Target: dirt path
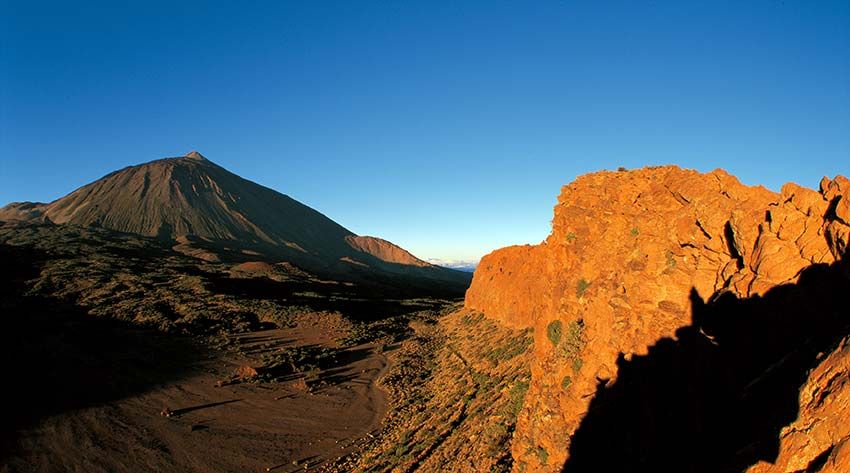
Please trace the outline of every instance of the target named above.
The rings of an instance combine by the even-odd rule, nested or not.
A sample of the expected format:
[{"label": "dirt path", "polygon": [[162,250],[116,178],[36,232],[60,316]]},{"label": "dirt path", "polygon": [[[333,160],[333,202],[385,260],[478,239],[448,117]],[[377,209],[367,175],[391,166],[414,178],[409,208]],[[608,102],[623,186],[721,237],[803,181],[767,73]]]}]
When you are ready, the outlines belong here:
[{"label": "dirt path", "polygon": [[[148,392],[103,405],[64,413],[47,418],[20,436],[21,455],[11,459],[6,471],[136,472],[141,471],[196,472],[304,471],[316,470],[328,461],[357,449],[360,442],[379,426],[386,409],[385,395],[375,382],[387,369],[387,359],[371,345],[360,345],[340,351],[337,365],[319,372],[320,385],[308,391],[295,382],[273,383],[243,383],[216,387],[217,382],[228,377],[241,365],[256,366],[263,355],[294,346],[332,347],[333,339],[319,327],[303,324],[295,328],[267,330],[233,337],[239,351],[219,352],[197,364],[195,373],[176,383],[156,387]],[[175,415],[167,418],[159,414],[167,406]]]}]

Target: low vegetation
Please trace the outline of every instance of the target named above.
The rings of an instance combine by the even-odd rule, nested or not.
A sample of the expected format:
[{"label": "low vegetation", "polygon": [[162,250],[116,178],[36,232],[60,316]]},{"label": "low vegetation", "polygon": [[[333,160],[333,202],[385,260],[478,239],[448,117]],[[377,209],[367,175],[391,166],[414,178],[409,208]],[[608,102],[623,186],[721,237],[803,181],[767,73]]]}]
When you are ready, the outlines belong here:
[{"label": "low vegetation", "polygon": [[576,297],[581,298],[585,293],[590,286],[591,284],[590,282],[583,278],[578,280],[576,288]]},{"label": "low vegetation", "polygon": [[547,329],[547,336],[553,346],[557,346],[560,342],[562,335],[563,326],[561,320],[553,320],[548,324]]},{"label": "low vegetation", "polygon": [[530,383],[529,356],[533,339],[530,330],[517,331],[504,328],[480,313],[457,309],[444,315],[410,321],[416,335],[387,353],[393,363],[383,382],[393,404],[383,430],[361,455],[344,459],[335,467],[340,471],[460,471],[464,470],[511,471],[510,442]]},{"label": "low vegetation", "polygon": [[668,250],[668,251],[665,252],[666,265],[668,269],[672,269],[676,267],[676,261],[672,252]]}]

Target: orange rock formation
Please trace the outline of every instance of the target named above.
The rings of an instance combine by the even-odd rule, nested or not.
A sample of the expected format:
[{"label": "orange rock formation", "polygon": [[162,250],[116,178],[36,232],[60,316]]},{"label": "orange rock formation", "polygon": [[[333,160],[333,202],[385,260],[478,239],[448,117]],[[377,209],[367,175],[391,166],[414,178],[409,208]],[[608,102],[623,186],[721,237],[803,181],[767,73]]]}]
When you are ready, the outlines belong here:
[{"label": "orange rock formation", "polygon": [[[731,341],[736,330],[714,333],[694,316],[701,310],[716,310],[724,294],[742,307],[750,308],[771,302],[781,307],[787,297],[799,304],[808,293],[796,287],[802,275],[811,268],[838,268],[850,240],[850,204],[845,196],[850,188],[850,181],[843,177],[821,180],[819,192],[787,183],[778,194],[762,187],[747,187],[721,169],[705,174],[673,167],[659,167],[623,172],[603,172],[586,175],[563,187],[554,211],[551,235],[541,245],[501,248],[482,259],[466,297],[465,305],[514,328],[533,327],[535,332],[533,378],[512,444],[515,467],[533,471],[584,470],[578,464],[570,470],[571,444],[585,418],[594,398],[605,399],[601,394],[631,392],[616,384],[621,373],[658,360],[668,347],[681,358],[687,352],[710,358],[715,374],[730,369],[719,361],[733,346],[742,351],[740,340]],[[718,460],[717,466],[743,465],[757,472],[796,471],[823,462],[825,471],[850,471],[850,447],[845,446],[850,422],[850,386],[847,369],[850,353],[847,341],[821,355],[800,390],[797,420],[778,434],[779,451],[749,455],[737,452],[734,460]],[[762,350],[778,359],[743,364],[750,370],[786,372],[785,345]],[[837,310],[827,321],[812,316],[811,325],[842,327]],[[841,279],[835,287],[846,288],[847,268],[828,273]],[[657,417],[647,413],[637,421],[652,424]],[[793,330],[783,339],[796,348]],[[691,339],[699,347],[680,352]],[[689,459],[697,465],[709,465],[708,459]],[[604,420],[604,403],[595,408]],[[759,444],[752,451],[771,450]],[[596,471],[605,471],[602,457]],[[751,312],[741,309],[741,321]],[[769,327],[764,340],[773,340]],[[784,324],[784,318],[777,316],[776,324]]]}]

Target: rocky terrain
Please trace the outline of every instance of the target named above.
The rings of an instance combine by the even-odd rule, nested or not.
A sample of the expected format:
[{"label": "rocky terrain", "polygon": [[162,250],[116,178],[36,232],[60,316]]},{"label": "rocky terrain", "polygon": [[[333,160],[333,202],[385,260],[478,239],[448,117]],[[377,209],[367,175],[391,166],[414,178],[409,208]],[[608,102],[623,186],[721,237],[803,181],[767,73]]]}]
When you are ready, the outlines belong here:
[{"label": "rocky terrain", "polygon": [[111,471],[287,471],[325,468],[341,457],[358,451],[380,426],[389,402],[376,380],[386,371],[392,347],[413,335],[410,320],[435,317],[450,302],[432,297],[393,299],[394,289],[321,279],[286,264],[207,262],[172,250],[170,242],[92,227],[14,222],[0,226],[0,349],[5,360],[12,360],[4,375],[5,410],[0,438],[0,472]]},{"label": "rocky terrain", "polygon": [[380,383],[388,394],[389,408],[382,429],[364,449],[342,460],[337,466],[337,471],[399,472],[490,471],[511,471],[513,463],[510,453],[510,444],[516,424],[517,415],[524,401],[530,378],[529,365],[532,340],[530,329],[515,330],[502,327],[477,312],[449,306],[441,316],[419,317],[410,322],[416,336],[407,339],[387,355],[390,362],[388,372]]},{"label": "rocky terrain", "polygon": [[5,360],[17,360],[6,372],[6,394],[12,406],[3,417],[0,471],[221,471],[321,469],[360,449],[380,425],[389,401],[376,381],[388,368],[389,347],[413,335],[410,320],[431,317],[462,295],[472,275],[432,265],[385,240],[354,234],[318,212],[286,196],[236,176],[195,152],[118,170],[50,204],[14,203],[0,209],[0,339]]},{"label": "rocky terrain", "polygon": [[[462,280],[381,239],[356,236],[310,208],[235,176],[195,154],[120,170],[51,204],[14,203],[0,211],[0,348],[8,361],[5,390],[10,403],[3,417],[0,471],[427,471],[537,471],[850,472],[850,318],[850,264],[846,257],[850,231],[850,181],[841,176],[822,180],[817,191],[787,183],[779,193],[744,185],[721,170],[706,174],[669,166],[589,174],[564,187],[555,206],[551,234],[541,245],[501,248],[482,259],[461,305]],[[258,212],[254,191],[297,219],[284,221]],[[143,202],[141,216],[131,213],[132,199]]]},{"label": "rocky terrain", "polygon": [[519,415],[511,449],[516,471],[850,471],[848,355],[850,272],[845,256],[850,235],[850,181],[841,176],[821,181],[818,192],[789,183],[778,194],[761,187],[746,187],[721,169],[707,174],[672,167],[656,167],[631,171],[603,172],[583,176],[563,188],[554,211],[551,234],[541,245],[510,247],[493,252],[480,261],[464,305],[511,329],[534,329],[530,387]]}]

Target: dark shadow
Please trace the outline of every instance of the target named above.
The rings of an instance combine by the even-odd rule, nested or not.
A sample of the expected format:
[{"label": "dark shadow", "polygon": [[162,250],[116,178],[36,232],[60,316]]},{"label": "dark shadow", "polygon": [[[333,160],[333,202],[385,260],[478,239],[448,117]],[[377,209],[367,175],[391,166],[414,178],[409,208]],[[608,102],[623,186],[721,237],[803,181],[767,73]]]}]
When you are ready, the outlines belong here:
[{"label": "dark shadow", "polygon": [[41,262],[52,257],[37,249],[0,244],[0,359],[4,360],[3,379],[4,408],[0,414],[0,460],[15,451],[18,436],[44,418],[72,410],[99,405],[142,393],[161,385],[178,381],[193,373],[195,362],[201,358],[199,349],[187,338],[138,328],[128,323],[94,316],[72,302],[49,297],[27,294],[28,280],[38,276]]},{"label": "dark shadow", "polygon": [[184,408],[178,409],[171,411],[171,416],[179,416],[195,411],[206,409],[238,402],[242,402],[242,399],[234,399],[223,401],[210,403]]},{"label": "dark shadow", "polygon": [[759,461],[775,462],[778,454],[780,429],[797,419],[799,389],[806,381],[809,371],[850,332],[850,281],[848,263],[813,265],[802,272],[798,283],[775,287],[762,297],[739,299],[730,293],[715,294],[706,305],[696,291],[692,291],[692,325],[677,330],[675,339],[662,339],[654,345],[646,356],[636,356],[630,361],[619,357],[617,381],[609,387],[601,380],[588,412],[571,440],[569,459],[564,467],[564,472],[617,471],[739,472]]},{"label": "dark shadow", "polygon": [[442,302],[431,299],[407,300],[398,300],[391,297],[399,295],[394,292],[389,292],[382,288],[362,285],[350,286],[339,284],[323,284],[310,281],[278,281],[264,277],[248,278],[233,278],[224,274],[207,272],[201,275],[205,281],[207,290],[216,294],[224,294],[244,298],[267,300],[275,300],[290,306],[306,307],[313,311],[338,312],[354,320],[363,321],[371,321],[426,310],[433,309]]},{"label": "dark shadow", "polygon": [[[286,261],[322,279],[351,282],[364,290],[376,290],[385,293],[387,297],[396,299],[401,298],[428,297],[452,299],[462,298],[472,279],[472,274],[446,268],[430,266],[421,267],[384,261],[370,254],[355,250],[342,239],[333,242],[324,256],[313,255],[285,246],[255,240],[249,238],[227,239],[215,239],[187,236],[190,248],[215,254],[221,261],[229,264],[253,261]],[[343,259],[352,257],[363,265],[343,261]]]},{"label": "dark shadow", "polygon": [[356,378],[360,376],[357,373],[346,375],[350,365],[366,358],[372,354],[372,349],[366,348],[359,348],[355,349],[350,349],[340,352],[336,357],[335,364],[329,366],[323,367],[324,371],[320,374],[320,380],[325,382],[328,385],[338,385]]},{"label": "dark shadow", "polygon": [[[317,454],[299,459],[295,461],[286,462],[268,467],[267,466],[266,471],[270,472],[285,467],[289,467],[295,464],[301,465],[310,464],[314,459],[318,458]],[[288,471],[292,471],[291,469]]]},{"label": "dark shadow", "polygon": [[341,375],[349,370],[349,366],[368,357],[373,351],[368,348],[352,348],[345,350],[330,350],[319,345],[303,345],[298,347],[299,359],[279,362],[258,369],[259,374],[270,379],[275,379],[282,382],[294,380],[303,377],[310,372],[316,371],[315,382],[323,382],[327,385],[333,385],[341,383],[356,377],[356,375]]}]

